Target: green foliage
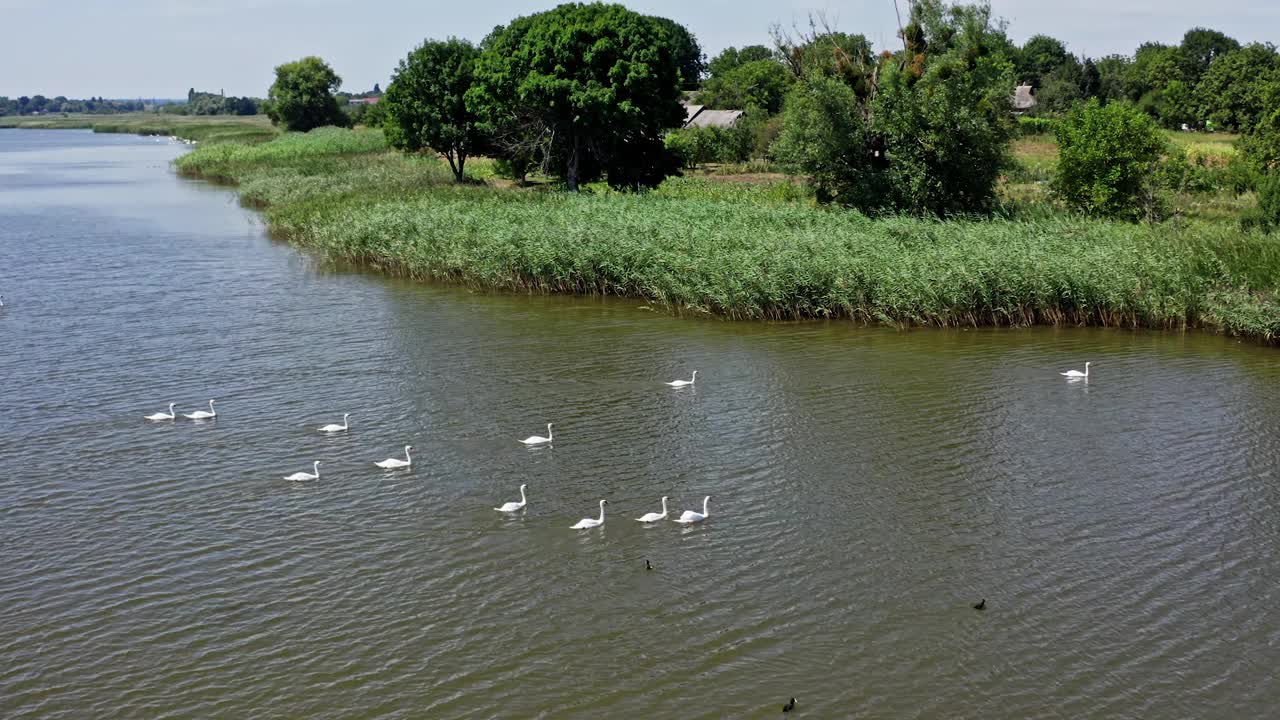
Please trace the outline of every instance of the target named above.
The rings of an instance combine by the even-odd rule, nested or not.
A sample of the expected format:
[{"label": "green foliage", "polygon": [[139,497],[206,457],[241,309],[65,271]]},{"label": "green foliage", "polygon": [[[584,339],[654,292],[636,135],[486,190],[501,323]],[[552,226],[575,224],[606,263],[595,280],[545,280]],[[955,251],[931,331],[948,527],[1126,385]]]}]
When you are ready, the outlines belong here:
[{"label": "green foliage", "polygon": [[1252,171],[1260,175],[1280,170],[1280,81],[1270,85],[1266,90],[1265,103],[1266,111],[1249,133],[1240,138],[1237,145],[1240,155]]},{"label": "green foliage", "polygon": [[275,69],[276,79],[268,92],[267,113],[272,121],[287,130],[303,132],[326,125],[345,126],[347,119],[333,94],[341,86],[341,79],[322,59],[312,56],[294,62],[282,64]]},{"label": "green foliage", "polygon": [[1276,278],[1280,276],[1280,245],[1275,238],[1222,225],[1144,226],[1060,216],[1032,221],[939,221],[907,218],[872,220],[855,213],[833,213],[810,207],[804,189],[789,182],[754,185],[671,178],[652,193],[600,195],[517,191],[453,184],[447,166],[435,158],[380,151],[380,133],[325,129],[249,148],[201,147],[178,162],[183,171],[212,170],[238,184],[247,201],[264,205],[273,232],[335,259],[370,263],[392,272],[492,288],[623,295],[663,303],[677,309],[747,318],[847,317],[863,321],[937,325],[1061,323],[1173,328],[1198,326],[1265,339],[1280,336]]},{"label": "green foliage", "polygon": [[995,182],[1007,164],[1007,146],[1016,128],[1010,112],[1009,90],[1013,85],[1013,71],[1004,51],[1006,40],[985,6],[946,6],[933,0],[915,3],[908,33],[910,49],[884,60],[877,68],[864,68],[871,77],[849,77],[846,72],[814,73],[806,77],[788,99],[784,131],[775,148],[778,159],[798,165],[814,177],[820,199],[834,201],[869,213],[904,212],[944,215],[991,212],[995,205]]},{"label": "green foliage", "polygon": [[753,146],[751,133],[743,128],[691,127],[672,131],[665,138],[666,147],[680,158],[685,167],[692,168],[700,164],[744,162],[750,158]]},{"label": "green foliage", "polygon": [[580,184],[606,174],[611,185],[623,187],[651,186],[676,169],[661,140],[665,131],[682,125],[685,113],[680,104],[680,71],[677,50],[663,24],[618,5],[564,4],[552,10],[517,19],[495,30],[485,41],[467,103],[507,152],[542,159],[545,171],[564,179],[570,190],[577,190]]},{"label": "green foliage", "polygon": [[717,109],[759,109],[770,115],[778,113],[781,109],[793,77],[785,66],[771,59],[745,62],[728,71],[714,76],[706,82],[704,88],[697,96],[698,103]]},{"label": "green foliage", "polygon": [[1047,35],[1037,34],[1028,39],[1018,53],[1016,68],[1019,80],[1028,83],[1037,88],[1041,88],[1045,77],[1057,70],[1061,65],[1076,61],[1062,42]]},{"label": "green foliage", "polygon": [[1057,120],[1039,117],[1022,116],[1017,119],[1018,133],[1022,136],[1030,136],[1055,133],[1057,125]]},{"label": "green foliage", "polygon": [[1267,104],[1266,95],[1271,87],[1280,85],[1280,56],[1273,47],[1253,44],[1216,57],[1201,78],[1195,90],[1195,114],[1218,129],[1236,132],[1249,132],[1261,119],[1267,109],[1277,107]]},{"label": "green foliage", "polygon": [[386,106],[381,102],[375,103],[362,103],[352,106],[349,112],[351,126],[358,125],[371,128],[382,128],[386,120]]},{"label": "green foliage", "polygon": [[235,115],[246,116],[258,114],[259,108],[259,101],[248,97],[225,96],[220,93],[198,92],[193,89],[188,92],[188,100],[186,104],[171,103],[160,107],[163,113],[172,114],[204,116],[219,115]]},{"label": "green foliage", "polygon": [[1258,209],[1262,226],[1268,230],[1280,229],[1280,171],[1273,171],[1266,174],[1259,183],[1258,192]]},{"label": "green foliage", "polygon": [[650,18],[668,33],[668,41],[672,48],[679,69],[682,90],[697,90],[708,68],[705,56],[695,36],[684,26],[670,19],[659,17]]},{"label": "green foliage", "polygon": [[1190,84],[1195,84],[1218,58],[1240,49],[1239,42],[1218,31],[1197,27],[1186,32],[1179,47],[1183,76]]},{"label": "green foliage", "polygon": [[761,45],[752,45],[741,48],[728,47],[708,63],[707,70],[712,78],[725,75],[744,63],[775,59],[774,52],[768,47]]},{"label": "green foliage", "polygon": [[483,148],[486,140],[475,115],[466,107],[465,94],[472,87],[475,64],[479,51],[467,41],[451,38],[445,41],[426,41],[400,62],[384,97],[378,105],[385,106],[387,140],[392,146],[405,151],[414,152],[428,148],[445,156],[458,182],[463,182],[466,159]]},{"label": "green foliage", "polygon": [[1069,206],[1091,214],[1130,219],[1152,216],[1154,210],[1154,173],[1158,162],[1167,147],[1165,139],[1149,117],[1131,106],[1123,103],[1110,103],[1104,106],[1095,99],[1073,111],[1059,125],[1056,132],[1059,148],[1058,176],[1055,181],[1055,191]]}]

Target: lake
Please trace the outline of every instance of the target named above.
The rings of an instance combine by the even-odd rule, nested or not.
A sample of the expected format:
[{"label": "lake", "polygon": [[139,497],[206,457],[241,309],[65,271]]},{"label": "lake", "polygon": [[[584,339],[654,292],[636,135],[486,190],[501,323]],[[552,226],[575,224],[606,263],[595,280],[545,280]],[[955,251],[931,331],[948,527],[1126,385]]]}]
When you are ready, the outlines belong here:
[{"label": "lake", "polygon": [[[1208,335],[1080,329],[901,331],[842,322],[769,324],[675,317],[633,301],[475,293],[334,267],[271,239],[230,190],[177,178],[168,164],[186,148],[165,139],[65,131],[0,130],[0,609],[0,714],[8,718],[167,717],[767,717],[794,695],[807,717],[952,718],[1115,718],[1266,717],[1280,700],[1280,356],[1275,349]],[[634,522],[667,495],[673,518],[711,495],[709,520],[696,525]],[[216,397],[217,420],[144,421],[174,401],[180,413],[204,409]],[[493,511],[528,483],[528,508],[509,517]],[[414,445],[413,467],[389,472],[373,465]],[[527,449],[516,441],[544,430],[555,422],[553,446]],[[568,529],[609,500],[601,529]],[[350,431],[326,437],[315,429],[350,412]],[[282,479],[319,461],[321,480],[299,484]],[[1087,383],[1058,376],[1092,361]],[[664,386],[699,370],[694,387]]]}]

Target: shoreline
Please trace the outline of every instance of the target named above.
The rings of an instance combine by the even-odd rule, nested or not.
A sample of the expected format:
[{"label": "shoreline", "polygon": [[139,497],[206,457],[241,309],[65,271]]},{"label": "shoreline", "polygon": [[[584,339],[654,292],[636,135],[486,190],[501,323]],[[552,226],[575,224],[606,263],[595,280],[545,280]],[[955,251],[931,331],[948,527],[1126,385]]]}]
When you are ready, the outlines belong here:
[{"label": "shoreline", "polygon": [[96,133],[127,134],[174,137],[189,142],[235,142],[250,143],[267,141],[280,134],[264,116],[197,116],[167,115],[159,113],[122,113],[111,115],[72,115],[10,116],[0,117],[0,129],[88,129]]},{"label": "shoreline", "polygon": [[387,151],[378,131],[324,129],[255,146],[228,144],[202,146],[174,162],[180,174],[235,188],[243,204],[262,212],[271,235],[334,259],[371,267],[385,274],[500,291],[623,296],[666,307],[670,311],[748,320],[839,319],[898,327],[1089,326],[1211,332],[1273,344],[1280,342],[1280,238],[1242,232],[1227,223],[1121,224],[1066,215],[1014,220],[870,219],[854,213],[816,208],[802,199],[775,195],[772,185],[748,190],[696,179],[676,179],[647,194],[619,194],[596,188],[582,194],[450,183],[447,167],[434,158]]}]

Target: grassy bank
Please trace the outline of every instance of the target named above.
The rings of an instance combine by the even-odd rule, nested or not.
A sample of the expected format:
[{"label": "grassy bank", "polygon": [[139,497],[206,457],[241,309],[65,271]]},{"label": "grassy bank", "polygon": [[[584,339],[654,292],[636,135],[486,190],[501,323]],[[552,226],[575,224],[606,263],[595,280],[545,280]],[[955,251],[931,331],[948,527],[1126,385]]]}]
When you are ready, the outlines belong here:
[{"label": "grassy bank", "polygon": [[872,220],[853,213],[815,208],[806,192],[791,183],[733,184],[704,179],[673,179],[649,194],[566,193],[451,184],[447,167],[431,157],[405,157],[385,149],[379,132],[325,130],[251,146],[228,144],[200,148],[177,161],[181,173],[237,184],[245,201],[263,208],[274,233],[332,257],[366,263],[389,272],[491,288],[630,296],[666,304],[677,310],[750,318],[846,317],[862,321],[943,326],[970,325],[1082,324],[1179,329],[1197,327],[1275,342],[1280,334],[1280,238],[1242,233],[1226,222],[1137,226],[1056,215],[1036,220],[943,222],[908,218]]},{"label": "grassy bank", "polygon": [[61,129],[91,129],[96,132],[172,136],[199,142],[259,142],[273,138],[279,133],[265,116],[177,116],[152,113],[130,113],[113,115],[78,115],[0,116],[0,128]]}]

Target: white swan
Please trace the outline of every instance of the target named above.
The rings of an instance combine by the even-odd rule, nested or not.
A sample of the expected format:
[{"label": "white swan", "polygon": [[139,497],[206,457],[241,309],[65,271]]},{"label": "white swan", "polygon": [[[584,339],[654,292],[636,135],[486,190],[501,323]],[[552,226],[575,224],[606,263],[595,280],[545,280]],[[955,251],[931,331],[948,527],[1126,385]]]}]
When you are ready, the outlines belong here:
[{"label": "white swan", "polygon": [[584,518],[570,528],[572,529],[588,529],[601,526],[604,522],[604,507],[608,501],[603,499],[599,501],[600,515],[598,519],[592,518]]},{"label": "white swan", "polygon": [[680,517],[674,522],[685,524],[697,523],[706,520],[709,516],[707,507],[710,496],[704,497],[703,508],[701,514],[695,511],[689,510],[684,511]]},{"label": "white swan", "polygon": [[193,420],[216,418],[216,412],[213,407],[216,400],[211,399],[209,402],[210,411],[198,411],[188,414],[184,413],[183,416],[189,419],[195,419]]},{"label": "white swan", "polygon": [[349,413],[343,413],[343,422],[341,425],[335,424],[329,424],[319,427],[317,431],[324,433],[329,433],[340,432],[348,430],[348,421]]},{"label": "white swan", "polygon": [[552,441],[552,423],[548,423],[547,426],[548,436],[545,437],[534,435],[524,439],[520,440],[520,442],[526,445],[535,445],[551,443]]},{"label": "white swan", "polygon": [[515,512],[525,507],[527,503],[527,501],[525,493],[526,485],[522,484],[519,489],[521,497],[521,501],[517,502],[510,502],[504,503],[501,507],[493,508],[499,512],[510,513]]},{"label": "white swan", "polygon": [[1061,375],[1068,378],[1076,379],[1089,377],[1089,370],[1090,362],[1086,362],[1085,367],[1085,371],[1081,372],[1077,370],[1071,370],[1059,373]]},{"label": "white swan", "polygon": [[314,473],[297,472],[284,478],[286,481],[300,482],[319,479],[319,472],[318,467],[320,463],[319,461],[315,461],[313,465]]},{"label": "white swan", "polygon": [[635,519],[639,522],[646,523],[656,522],[667,518],[668,516],[667,502],[668,498],[666,495],[661,498],[662,512],[660,513],[651,512]]},{"label": "white swan", "polygon": [[391,469],[405,467],[409,467],[412,461],[409,452],[413,446],[405,446],[406,459],[402,460],[395,458],[391,458],[381,461],[375,462],[376,466],[386,469]]},{"label": "white swan", "polygon": [[696,370],[692,372],[692,377],[689,381],[681,380],[677,380],[665,383],[667,385],[673,387],[681,387],[693,385],[696,380],[697,371]]},{"label": "white swan", "polygon": [[174,411],[175,403],[170,403],[168,413],[159,412],[148,415],[145,416],[145,419],[153,421],[172,420],[176,418]]}]

